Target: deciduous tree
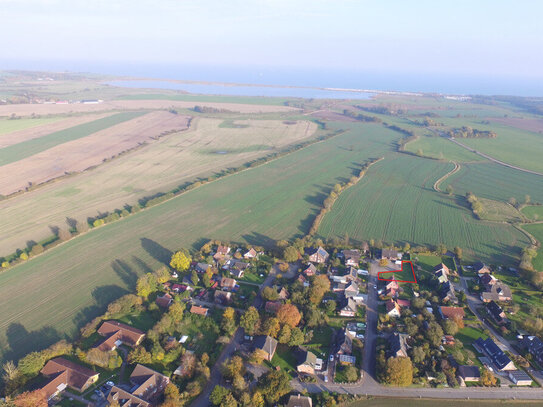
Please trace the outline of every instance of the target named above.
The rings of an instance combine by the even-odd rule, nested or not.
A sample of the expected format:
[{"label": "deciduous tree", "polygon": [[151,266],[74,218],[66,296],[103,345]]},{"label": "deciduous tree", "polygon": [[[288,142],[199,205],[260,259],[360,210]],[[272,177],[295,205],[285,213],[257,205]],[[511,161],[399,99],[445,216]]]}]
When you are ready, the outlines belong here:
[{"label": "deciduous tree", "polygon": [[392,357],[387,360],[386,364],[386,368],[385,379],[386,383],[398,386],[403,386],[403,387],[411,385],[413,380],[413,368],[412,363],[410,359],[405,357],[400,357],[394,358]]},{"label": "deciduous tree", "polygon": [[300,313],[297,307],[293,304],[284,304],[279,307],[277,314],[277,318],[281,324],[287,324],[292,328],[298,325],[301,319]]},{"label": "deciduous tree", "polygon": [[260,322],[260,315],[255,307],[251,306],[247,310],[240,318],[240,326],[244,329],[247,334],[252,336],[256,333],[259,328]]},{"label": "deciduous tree", "polygon": [[179,251],[173,254],[170,262],[170,266],[178,271],[184,271],[188,270],[189,267],[191,262],[191,257],[183,251]]}]

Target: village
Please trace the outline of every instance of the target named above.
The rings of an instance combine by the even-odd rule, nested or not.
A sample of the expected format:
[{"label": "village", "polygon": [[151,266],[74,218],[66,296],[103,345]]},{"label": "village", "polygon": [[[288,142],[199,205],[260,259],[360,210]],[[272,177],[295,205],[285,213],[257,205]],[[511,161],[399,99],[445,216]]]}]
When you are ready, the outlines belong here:
[{"label": "village", "polygon": [[[280,402],[290,407],[324,405],[328,396],[341,401],[350,394],[362,394],[371,388],[421,386],[425,388],[456,388],[489,387],[504,389],[527,386],[535,389],[542,384],[543,342],[509,319],[515,312],[512,290],[491,267],[481,263],[461,265],[459,253],[416,253],[408,248],[378,248],[367,243],[357,246],[334,247],[301,239],[291,243],[281,240],[273,250],[211,241],[194,254],[183,249],[173,254],[169,265],[138,278],[136,294],[127,294],[109,305],[106,313],[87,324],[81,331],[81,338],[73,345],[63,341],[43,351],[30,354],[18,362],[19,376],[10,383],[13,391],[25,388],[24,396],[46,399],[49,405],[137,406],[230,405],[265,406]],[[414,265],[415,281],[406,280],[407,263]]]}]

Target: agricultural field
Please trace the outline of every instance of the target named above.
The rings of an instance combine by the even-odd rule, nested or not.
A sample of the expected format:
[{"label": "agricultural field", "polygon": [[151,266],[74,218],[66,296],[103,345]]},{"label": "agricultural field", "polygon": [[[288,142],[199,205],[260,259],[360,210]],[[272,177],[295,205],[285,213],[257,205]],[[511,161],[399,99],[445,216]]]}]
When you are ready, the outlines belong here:
[{"label": "agricultural field", "polygon": [[528,219],[537,221],[538,220],[543,220],[543,205],[530,205],[522,207],[521,211]]},{"label": "agricultural field", "polygon": [[458,140],[466,145],[503,162],[523,168],[543,173],[543,162],[540,157],[543,152],[543,134],[529,131],[496,122],[491,122],[491,124],[483,124],[480,119],[464,119],[454,119],[444,120],[445,124],[455,127],[469,126],[476,129],[493,131],[497,134],[497,138],[463,138]]},{"label": "agricultural field", "polygon": [[455,144],[443,137],[431,136],[423,136],[415,140],[406,144],[405,150],[417,154],[420,150],[426,156],[442,160],[449,160],[459,162],[469,162],[486,161],[486,159]]},{"label": "agricultural field", "polygon": [[[81,172],[101,164],[105,161],[119,154],[153,141],[162,135],[172,132],[186,130],[190,120],[188,116],[177,115],[164,111],[155,111],[137,115],[128,119],[91,133],[91,129],[78,126],[64,130],[60,132],[11,146],[16,147],[23,144],[32,143],[40,144],[41,140],[62,133],[68,136],[77,138],[61,142],[57,145],[47,147],[47,139],[43,144],[44,150],[27,157],[3,166],[3,170],[14,175],[0,181],[0,193],[6,195],[23,190],[30,184],[37,185],[62,176]],[[86,124],[91,125],[96,122]]]},{"label": "agricultural field", "polygon": [[484,198],[479,198],[479,201],[482,205],[483,209],[479,215],[481,219],[490,221],[514,223],[523,222],[524,220],[522,213],[513,206],[511,204],[499,201],[492,200]]},{"label": "agricultural field", "polygon": [[536,224],[531,224],[523,225],[522,227],[536,238],[540,244],[538,249],[537,256],[532,260],[533,265],[536,270],[543,271],[543,223],[538,223]]},{"label": "agricultural field", "polygon": [[15,144],[0,149],[0,167],[34,155],[46,150],[67,142],[83,138],[91,134],[123,122],[129,120],[133,119],[143,114],[143,112],[124,112],[99,119],[83,124],[40,137],[28,140]]},{"label": "agricultural field", "polygon": [[300,150],[264,165],[220,179],[119,221],[93,230],[0,274],[0,307],[3,311],[0,317],[0,359],[15,358],[32,349],[46,346],[65,335],[74,336],[77,332],[77,328],[102,311],[108,302],[133,288],[138,275],[156,269],[160,264],[169,260],[172,251],[181,247],[198,248],[209,239],[218,239],[270,246],[276,239],[289,238],[306,234],[324,199],[335,183],[347,181],[358,169],[361,163],[391,151],[390,144],[398,135],[382,126],[353,123],[350,130],[343,134]]},{"label": "agricultural field", "polygon": [[464,258],[499,261],[508,264],[518,263],[519,248],[529,244],[527,237],[509,225],[496,223],[484,222],[475,219],[470,211],[459,202],[457,197],[437,193],[431,188],[435,181],[453,168],[452,164],[409,156],[404,154],[389,154],[381,161],[370,168],[365,176],[359,183],[342,193],[330,212],[325,216],[317,233],[324,238],[343,237],[346,233],[353,240],[367,240],[371,238],[401,245],[408,241],[411,245],[425,245],[431,247],[441,243],[450,248],[458,245],[464,249]]},{"label": "agricultural field", "polygon": [[[66,216],[83,222],[87,217],[135,203],[140,198],[169,190],[181,184],[214,174],[219,171],[271,153],[282,147],[314,136],[317,129],[316,123],[308,121],[285,122],[281,120],[225,120],[200,117],[192,121],[190,130],[164,136],[142,148],[103,164],[92,170],[59,180],[26,193],[0,202],[0,227],[4,232],[0,238],[0,253],[8,254],[19,247],[23,247],[29,239],[39,240],[51,235],[50,225],[66,227]],[[171,117],[177,122],[184,117],[166,112],[152,112],[151,116],[158,120],[156,126],[163,129],[164,115]],[[152,133],[154,127],[140,134],[145,136],[160,135],[160,131]],[[225,122],[232,125],[225,126]]]},{"label": "agricultural field", "polygon": [[483,162],[479,163],[470,163],[462,164],[459,171],[449,177],[441,183],[440,187],[443,191],[449,184],[453,186],[455,194],[464,195],[470,191],[479,197],[507,202],[511,197],[515,198],[518,202],[524,202],[526,195],[530,195],[532,202],[543,203],[543,177],[516,170],[491,162]]},{"label": "agricultural field", "polygon": [[62,120],[58,117],[49,117],[47,118],[37,118],[17,119],[13,119],[5,118],[0,120],[0,135],[2,135],[27,129],[32,129],[39,126],[44,126]]}]

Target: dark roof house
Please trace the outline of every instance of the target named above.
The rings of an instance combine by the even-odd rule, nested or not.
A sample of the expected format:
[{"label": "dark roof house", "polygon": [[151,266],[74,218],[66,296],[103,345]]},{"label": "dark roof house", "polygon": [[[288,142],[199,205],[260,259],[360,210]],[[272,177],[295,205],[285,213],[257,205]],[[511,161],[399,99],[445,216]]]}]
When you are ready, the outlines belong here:
[{"label": "dark roof house", "polygon": [[390,352],[391,356],[396,357],[408,357],[407,350],[408,350],[407,339],[410,337],[406,334],[394,332],[389,338]]},{"label": "dark roof house", "polygon": [[265,358],[269,361],[271,361],[276,350],[278,344],[277,340],[269,336],[265,335],[254,336],[253,343],[253,348],[261,350],[264,354]]}]

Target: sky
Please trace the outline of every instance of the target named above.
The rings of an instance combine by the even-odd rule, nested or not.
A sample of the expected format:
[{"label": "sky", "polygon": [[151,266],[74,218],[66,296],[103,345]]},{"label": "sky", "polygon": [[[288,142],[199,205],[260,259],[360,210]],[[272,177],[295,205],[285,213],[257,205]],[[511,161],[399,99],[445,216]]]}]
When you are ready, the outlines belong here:
[{"label": "sky", "polygon": [[0,1],[0,68],[64,68],[109,64],[201,65],[239,67],[287,67],[303,69],[327,69],[372,72],[497,76],[534,79],[543,79],[543,2],[524,0],[370,0],[227,0],[4,0]]}]

